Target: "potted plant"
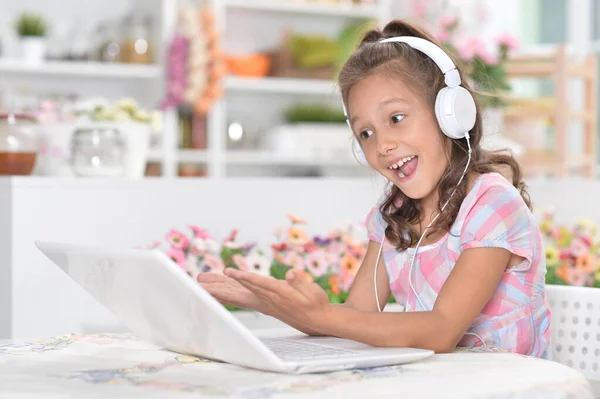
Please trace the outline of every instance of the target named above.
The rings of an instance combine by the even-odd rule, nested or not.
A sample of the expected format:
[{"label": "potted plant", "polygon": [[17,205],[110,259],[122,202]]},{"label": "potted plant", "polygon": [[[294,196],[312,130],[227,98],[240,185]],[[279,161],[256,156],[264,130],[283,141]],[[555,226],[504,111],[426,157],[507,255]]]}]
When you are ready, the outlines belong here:
[{"label": "potted plant", "polygon": [[482,109],[483,129],[484,136],[483,145],[486,149],[493,150],[509,148],[517,157],[523,153],[523,146],[505,136],[504,109],[507,105],[506,98],[511,89],[507,72],[505,67],[512,51],[516,50],[518,46],[517,38],[511,34],[507,33],[501,35],[489,45],[481,37],[459,34],[460,22],[457,16],[450,15],[442,17],[439,21],[440,29],[437,33],[437,38],[445,49],[455,57],[457,63],[465,73],[468,80]]},{"label": "potted plant", "polygon": [[341,107],[334,107],[324,103],[305,103],[294,105],[286,109],[283,116],[284,123],[275,126],[266,132],[263,144],[265,148],[277,154],[291,158],[322,159],[350,159],[352,155],[350,141],[351,133],[345,121],[345,117]]},{"label": "potted plant", "polygon": [[40,63],[45,59],[46,45],[47,23],[40,15],[28,13],[22,13],[16,22],[16,30],[21,42],[22,57],[29,63]]}]

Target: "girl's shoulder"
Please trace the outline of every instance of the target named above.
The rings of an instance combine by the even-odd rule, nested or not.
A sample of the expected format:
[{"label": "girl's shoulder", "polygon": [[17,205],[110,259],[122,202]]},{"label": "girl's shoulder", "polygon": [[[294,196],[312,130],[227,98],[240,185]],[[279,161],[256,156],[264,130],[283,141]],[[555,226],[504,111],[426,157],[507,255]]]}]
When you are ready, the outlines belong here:
[{"label": "girl's shoulder", "polygon": [[485,208],[489,211],[493,210],[498,211],[507,207],[512,209],[519,208],[524,212],[528,212],[529,208],[518,189],[507,179],[502,175],[496,172],[480,174],[474,181],[468,193],[464,198],[458,217],[464,217],[480,208]]},{"label": "girl's shoulder", "polygon": [[536,220],[520,192],[513,184],[500,174],[495,173],[481,174],[475,181],[464,200],[453,228],[456,235],[460,237],[460,250],[476,247],[499,247],[507,249],[515,254],[523,257],[527,260],[522,266],[523,270],[529,267],[540,249],[540,236]]}]

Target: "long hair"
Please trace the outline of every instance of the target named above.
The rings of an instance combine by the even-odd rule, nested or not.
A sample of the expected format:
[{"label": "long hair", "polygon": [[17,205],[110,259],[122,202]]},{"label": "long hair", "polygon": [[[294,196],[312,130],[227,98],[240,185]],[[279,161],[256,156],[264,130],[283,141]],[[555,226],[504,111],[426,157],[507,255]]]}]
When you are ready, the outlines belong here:
[{"label": "long hair", "polygon": [[[353,86],[369,75],[376,74],[383,74],[388,77],[402,80],[413,92],[421,94],[423,99],[431,108],[432,116],[437,93],[445,86],[444,77],[439,68],[428,56],[404,43],[378,43],[380,39],[401,36],[413,36],[428,40],[440,46],[435,39],[420,29],[404,21],[396,20],[387,24],[383,30],[374,29],[367,32],[362,39],[356,50],[349,58],[341,69],[338,80],[343,100],[346,104],[349,92]],[[455,221],[462,203],[467,193],[468,179],[464,178],[461,184],[457,187],[468,160],[468,147],[466,139],[453,140],[445,136],[439,129],[443,139],[452,143],[447,155],[449,162],[437,186],[439,196],[438,209],[439,215],[429,234],[439,231],[449,231]],[[420,221],[422,216],[419,201],[409,198],[394,185],[388,196],[380,206],[382,216],[387,225],[385,232],[386,239],[400,251],[416,244],[420,234],[412,226]],[[484,173],[497,172],[510,176],[512,183],[519,191],[528,207],[531,205],[519,164],[510,154],[486,151],[481,148],[483,130],[479,104],[476,103],[477,111],[476,122],[470,133],[470,140],[472,151],[470,164],[466,173]],[[474,94],[463,74],[459,69],[463,88]],[[456,191],[442,213],[441,208],[448,200],[456,187]],[[458,65],[452,54],[448,54],[453,60]]]}]

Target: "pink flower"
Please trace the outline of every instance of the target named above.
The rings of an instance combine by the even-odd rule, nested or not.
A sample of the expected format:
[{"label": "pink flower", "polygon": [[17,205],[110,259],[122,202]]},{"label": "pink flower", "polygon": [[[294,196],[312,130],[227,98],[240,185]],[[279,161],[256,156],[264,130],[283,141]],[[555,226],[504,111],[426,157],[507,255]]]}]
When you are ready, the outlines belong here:
[{"label": "pink flower", "polygon": [[499,45],[507,47],[510,50],[514,50],[518,48],[518,39],[513,35],[509,33],[505,33],[499,37],[498,40]]},{"label": "pink flower", "polygon": [[572,240],[572,241],[570,246],[568,250],[571,254],[571,255],[575,257],[579,257],[589,252],[590,248],[590,247],[586,242],[586,241],[577,237]]},{"label": "pink flower", "polygon": [[190,225],[189,228],[193,231],[194,237],[198,238],[205,239],[209,238],[210,236],[206,230],[194,225]]},{"label": "pink flower", "polygon": [[204,262],[205,266],[204,270],[207,272],[218,273],[223,273],[223,271],[225,267],[223,261],[218,257],[214,256],[210,254],[206,254],[204,258]]},{"label": "pink flower", "polygon": [[167,249],[166,253],[175,263],[184,269],[187,269],[187,262],[185,254],[183,250],[176,248],[172,248],[168,250]]},{"label": "pink flower", "polygon": [[481,49],[481,50],[478,55],[486,64],[491,65],[497,65],[499,61],[499,59],[497,55],[491,53],[484,49]]},{"label": "pink flower", "polygon": [[590,285],[593,281],[593,276],[583,271],[576,268],[569,268],[567,274],[567,281],[570,285],[577,286],[583,286]]},{"label": "pink flower", "polygon": [[232,260],[237,267],[241,270],[246,271],[248,271],[248,267],[247,262],[245,257],[239,254],[236,254],[232,256]]},{"label": "pink flower", "polygon": [[323,249],[312,252],[308,255],[307,262],[307,270],[312,273],[316,277],[320,277],[327,273],[329,262],[328,264],[327,255]]},{"label": "pink flower", "polygon": [[450,38],[450,36],[448,32],[444,30],[442,30],[436,34],[436,39],[441,42],[447,42]]},{"label": "pink flower", "polygon": [[189,241],[187,237],[182,233],[174,229],[173,229],[166,235],[166,240],[170,243],[172,247],[179,249],[184,249],[188,247],[189,243]]},{"label": "pink flower", "polygon": [[448,29],[453,27],[457,24],[458,20],[456,16],[450,15],[444,15],[440,20],[440,25],[444,28]]},{"label": "pink flower", "polygon": [[458,49],[460,57],[467,61],[471,61],[474,57],[478,55],[483,51],[485,51],[485,44],[480,38],[476,37],[474,38],[470,38]]},{"label": "pink flower", "polygon": [[340,290],[344,292],[348,292],[350,289],[353,283],[354,278],[355,277],[350,274],[343,272],[338,275],[338,277],[337,282]]},{"label": "pink flower", "polygon": [[422,0],[412,0],[411,3],[412,12],[415,16],[419,17],[423,17],[425,15],[426,11],[426,5],[422,4],[425,2]]},{"label": "pink flower", "polygon": [[299,270],[305,270],[305,261],[303,257],[298,253],[294,251],[289,251],[284,257],[284,264],[285,264]]}]

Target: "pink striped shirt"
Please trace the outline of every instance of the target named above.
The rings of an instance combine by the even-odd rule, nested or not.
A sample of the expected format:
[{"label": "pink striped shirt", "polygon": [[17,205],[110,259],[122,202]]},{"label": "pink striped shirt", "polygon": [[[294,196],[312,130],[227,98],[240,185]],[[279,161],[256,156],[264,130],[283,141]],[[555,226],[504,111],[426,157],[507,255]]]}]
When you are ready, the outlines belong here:
[{"label": "pink striped shirt", "polygon": [[[549,359],[550,321],[550,311],[545,298],[545,281],[546,265],[542,238],[537,222],[514,186],[500,174],[490,173],[479,176],[464,200],[451,230],[435,243],[419,247],[411,276],[412,284],[420,299],[420,303],[408,283],[410,261],[414,252],[414,248],[399,252],[385,240],[383,256],[393,296],[402,306],[407,302],[410,308],[418,310],[431,310],[438,295],[462,252],[470,248],[485,247],[496,247],[503,248],[525,259],[520,264],[507,268],[493,296],[474,321],[471,327],[458,346],[482,346],[479,336],[488,347]],[[366,221],[370,240],[381,242],[384,232],[385,224],[379,211],[380,200],[368,215]]]}]

